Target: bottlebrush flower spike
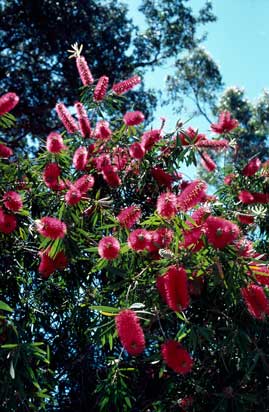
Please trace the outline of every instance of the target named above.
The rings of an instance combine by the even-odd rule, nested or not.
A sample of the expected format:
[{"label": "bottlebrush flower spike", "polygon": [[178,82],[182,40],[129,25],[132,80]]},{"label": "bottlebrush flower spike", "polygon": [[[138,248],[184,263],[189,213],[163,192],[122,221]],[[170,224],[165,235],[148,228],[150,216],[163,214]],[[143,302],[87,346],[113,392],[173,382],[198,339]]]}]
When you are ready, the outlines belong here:
[{"label": "bottlebrush flower spike", "polygon": [[104,76],[100,77],[94,91],[93,98],[94,101],[99,102],[103,100],[106,94],[107,89],[109,81],[109,79],[107,76]]},{"label": "bottlebrush flower spike", "polygon": [[121,210],[117,217],[118,222],[119,220],[120,225],[129,229],[140,219],[141,215],[141,209],[137,206],[131,206]]},{"label": "bottlebrush flower spike", "polygon": [[76,170],[78,170],[82,171],[86,169],[88,161],[89,160],[87,148],[80,146],[75,152],[73,158],[73,165]]},{"label": "bottlebrush flower spike", "polygon": [[196,144],[198,142],[202,140],[206,140],[206,136],[204,134],[200,134],[199,135],[198,130],[196,130],[191,127],[189,127],[184,133],[182,131],[179,135],[179,138],[181,142],[181,144],[185,146],[186,145]]},{"label": "bottlebrush flower spike", "polygon": [[13,154],[13,150],[5,145],[0,143],[0,158],[8,158],[12,156]]},{"label": "bottlebrush flower spike", "polygon": [[76,110],[79,123],[79,127],[81,135],[85,138],[87,138],[91,137],[91,129],[90,122],[87,115],[85,108],[82,103],[78,102],[74,104]]},{"label": "bottlebrush flower spike", "polygon": [[90,175],[84,175],[82,176],[74,182],[73,186],[77,189],[84,195],[92,188],[93,188],[95,181],[93,176],[89,174]]},{"label": "bottlebrush flower spike", "polygon": [[250,204],[254,203],[255,200],[253,194],[245,190],[240,191],[238,197],[241,202],[245,204]]},{"label": "bottlebrush flower spike", "polygon": [[212,140],[204,139],[199,141],[194,145],[196,146],[203,149],[209,149],[217,151],[228,149],[229,145],[229,141],[225,139],[216,140]]},{"label": "bottlebrush flower spike", "polygon": [[5,214],[0,208],[0,232],[4,233],[5,234],[9,234],[16,230],[17,225],[17,221],[15,216],[13,215]]},{"label": "bottlebrush flower spike", "polygon": [[186,272],[183,267],[174,266],[170,266],[166,272],[163,276],[164,287],[165,291],[165,300],[168,306],[173,310],[177,312],[184,310],[189,306],[190,300],[188,290],[188,281]]},{"label": "bottlebrush flower spike", "polygon": [[174,233],[172,229],[166,228],[162,227],[164,228],[159,228],[153,231],[151,231],[151,241],[148,247],[147,248],[148,251],[152,252],[156,251],[161,248],[164,249],[168,248],[172,241],[174,236]]},{"label": "bottlebrush flower spike", "polygon": [[113,85],[112,90],[118,95],[124,94],[125,93],[132,89],[137,85],[141,83],[141,78],[138,76],[136,75],[126,80],[120,82]]},{"label": "bottlebrush flower spike", "polygon": [[135,312],[129,309],[121,311],[115,318],[117,332],[122,345],[127,352],[131,355],[136,356],[140,354],[144,351],[145,347],[145,339],[143,331],[140,325],[139,320]]},{"label": "bottlebrush flower spike", "polygon": [[241,294],[244,299],[245,303],[250,314],[257,319],[262,320],[264,320],[265,316],[269,314],[269,303],[266,295],[262,287],[254,284],[250,284],[245,288],[241,288]]},{"label": "bottlebrush flower spike", "polygon": [[54,240],[62,238],[66,235],[67,231],[67,228],[65,223],[56,218],[52,217],[44,217],[39,220],[36,221],[36,226],[37,230],[42,236],[47,237]]},{"label": "bottlebrush flower spike", "polygon": [[140,143],[136,142],[129,147],[129,151],[130,155],[133,159],[141,160],[144,156],[145,154],[145,150],[143,146]]},{"label": "bottlebrush flower spike", "polygon": [[211,124],[211,130],[215,132],[216,133],[221,134],[228,133],[239,126],[239,122],[231,117],[231,113],[227,111],[225,111],[221,113],[219,117],[218,123],[214,124]]},{"label": "bottlebrush flower spike", "polygon": [[172,340],[167,340],[161,347],[161,351],[164,362],[173,370],[177,373],[182,374],[186,374],[190,372],[193,366],[193,360],[192,358],[185,348],[183,348],[179,342]]},{"label": "bottlebrush flower spike", "polygon": [[118,174],[117,175],[117,170],[114,166],[108,165],[109,166],[104,166],[102,170],[102,174],[104,179],[110,187],[117,187],[121,185],[121,180]]},{"label": "bottlebrush flower spike", "polygon": [[101,257],[108,260],[112,260],[118,257],[120,250],[120,244],[118,240],[115,237],[111,236],[107,236],[102,238],[99,242],[98,247],[98,252]]},{"label": "bottlebrush flower spike", "polygon": [[154,179],[157,181],[158,185],[163,186],[164,186],[169,189],[171,189],[171,186],[174,179],[173,180],[173,176],[166,172],[161,168],[160,167],[156,167],[151,169],[151,173]]},{"label": "bottlebrush flower spike", "polygon": [[23,207],[23,203],[20,194],[14,191],[9,191],[5,193],[3,197],[3,201],[6,208],[11,211],[16,212],[20,211]]},{"label": "bottlebrush flower spike", "polygon": [[201,158],[201,164],[204,168],[206,170],[209,172],[213,172],[216,168],[217,166],[216,164],[210,156],[205,152],[203,152]]},{"label": "bottlebrush flower spike", "polygon": [[216,248],[222,249],[226,246],[234,242],[240,235],[240,231],[237,225],[227,220],[220,217],[209,216],[205,222],[206,232],[208,242]]},{"label": "bottlebrush flower spike", "polygon": [[177,198],[177,205],[179,210],[186,211],[192,208],[198,204],[203,198],[205,196],[205,192],[207,189],[207,185],[204,181],[200,180],[195,180],[188,184],[188,185]]},{"label": "bottlebrush flower spike", "polygon": [[0,97],[0,116],[11,111],[18,103],[19,102],[19,98],[16,94],[12,92],[8,92]]},{"label": "bottlebrush flower spike", "polygon": [[96,125],[94,134],[95,138],[104,140],[108,140],[111,138],[112,134],[112,132],[109,127],[109,123],[107,121],[101,120],[102,121],[98,121]]},{"label": "bottlebrush flower spike", "polygon": [[84,56],[79,56],[77,57],[76,58],[76,64],[78,71],[79,75],[84,86],[88,86],[92,84],[94,81],[92,74],[89,68],[86,60]]},{"label": "bottlebrush flower spike", "polygon": [[161,139],[162,135],[161,131],[158,129],[153,129],[155,130],[151,130],[144,133],[141,138],[141,144],[145,151],[147,152],[151,150],[155,144],[156,143]]},{"label": "bottlebrush flower spike", "polygon": [[117,146],[113,148],[112,157],[112,161],[113,165],[117,168],[118,171],[124,170],[126,165],[127,164],[129,159],[129,155],[126,149]]},{"label": "bottlebrush flower spike", "polygon": [[60,187],[59,177],[61,172],[59,165],[56,163],[48,163],[45,167],[43,174],[43,178],[45,185],[53,190],[61,190]]},{"label": "bottlebrush flower spike", "polygon": [[245,176],[250,177],[254,175],[261,167],[262,163],[259,158],[255,158],[251,160],[250,160],[247,165],[243,168],[242,173]]},{"label": "bottlebrush flower spike", "polygon": [[128,239],[128,243],[129,247],[136,251],[142,251],[146,249],[151,240],[151,233],[144,229],[136,229],[130,233]]},{"label": "bottlebrush flower spike", "polygon": [[157,211],[160,216],[164,218],[170,219],[174,217],[176,215],[177,211],[177,196],[169,191],[158,196],[157,203]]},{"label": "bottlebrush flower spike", "polygon": [[128,112],[124,115],[123,120],[126,126],[133,126],[141,124],[144,120],[145,119],[144,114],[140,111],[134,111],[132,112]]},{"label": "bottlebrush flower spike", "polygon": [[81,201],[83,195],[82,194],[76,187],[73,186],[66,192],[65,197],[65,201],[68,206],[73,206],[80,202],[80,199]]},{"label": "bottlebrush flower spike", "polygon": [[49,153],[59,153],[63,150],[67,149],[67,148],[64,144],[62,136],[59,133],[55,132],[51,132],[47,137],[46,143],[46,147]]},{"label": "bottlebrush flower spike", "polygon": [[59,118],[62,122],[67,131],[67,132],[71,134],[76,132],[80,130],[79,129],[78,125],[75,120],[70,113],[66,107],[63,103],[58,103],[55,108]]},{"label": "bottlebrush flower spike", "polygon": [[63,251],[58,252],[54,258],[49,257],[49,252],[50,250],[40,251],[39,254],[41,260],[39,265],[38,270],[42,278],[46,279],[53,273],[57,270],[62,270],[67,266],[68,262],[67,258],[64,253]]}]

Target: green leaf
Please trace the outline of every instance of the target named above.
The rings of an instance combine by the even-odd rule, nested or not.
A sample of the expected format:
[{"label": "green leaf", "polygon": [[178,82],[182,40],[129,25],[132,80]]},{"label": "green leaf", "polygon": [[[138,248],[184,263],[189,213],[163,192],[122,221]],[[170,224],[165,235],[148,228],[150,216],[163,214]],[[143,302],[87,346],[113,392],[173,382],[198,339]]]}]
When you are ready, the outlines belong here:
[{"label": "green leaf", "polygon": [[13,312],[13,309],[8,305],[4,302],[2,301],[0,301],[0,310],[8,311],[9,312]]},{"label": "green leaf", "polygon": [[94,310],[101,312],[116,313],[120,312],[119,311],[119,309],[117,308],[106,306],[90,306],[89,309]]}]

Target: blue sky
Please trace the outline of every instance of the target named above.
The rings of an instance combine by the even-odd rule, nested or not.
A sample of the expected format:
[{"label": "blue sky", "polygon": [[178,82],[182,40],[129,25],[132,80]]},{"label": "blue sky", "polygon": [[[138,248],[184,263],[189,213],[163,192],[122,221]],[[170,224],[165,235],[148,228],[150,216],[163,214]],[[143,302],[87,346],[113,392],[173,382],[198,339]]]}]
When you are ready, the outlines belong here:
[{"label": "blue sky", "polygon": [[[207,25],[208,35],[208,39],[203,45],[209,52],[220,67],[226,87],[231,86],[245,87],[247,97],[251,99],[256,99],[261,94],[263,89],[269,89],[269,0],[213,0],[214,12],[218,18],[217,22]],[[168,66],[163,69],[158,69],[153,72],[151,71],[147,74],[145,80],[152,87],[164,87],[164,82],[165,76],[170,67]],[[129,5],[130,15],[138,26],[143,30],[143,17],[137,10],[138,1],[130,0],[126,2]],[[158,123],[158,118],[162,115],[169,118],[169,128],[177,120],[176,116],[171,115],[171,107],[158,108],[156,115],[156,127]],[[208,124],[201,119],[195,119],[191,123],[202,131],[206,132],[208,128]],[[204,3],[204,0],[190,0],[189,4],[194,10],[198,10]]]}]

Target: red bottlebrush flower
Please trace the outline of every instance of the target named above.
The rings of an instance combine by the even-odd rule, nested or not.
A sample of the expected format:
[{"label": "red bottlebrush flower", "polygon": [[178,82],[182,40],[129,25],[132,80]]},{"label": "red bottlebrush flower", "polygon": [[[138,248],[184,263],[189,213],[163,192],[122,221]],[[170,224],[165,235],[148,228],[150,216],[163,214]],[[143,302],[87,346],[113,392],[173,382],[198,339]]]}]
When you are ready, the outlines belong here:
[{"label": "red bottlebrush flower", "polygon": [[49,153],[59,153],[67,148],[64,144],[62,136],[59,133],[55,132],[51,132],[47,137],[46,143],[46,147]]},{"label": "red bottlebrush flower", "polygon": [[188,290],[188,283],[186,271],[183,267],[170,266],[164,276],[164,280],[165,294],[166,298],[165,299],[168,306],[173,310],[178,312],[184,310],[189,306],[190,300]]},{"label": "red bottlebrush flower", "polygon": [[76,65],[82,82],[84,86],[88,86],[92,84],[94,81],[93,77],[84,56],[80,56],[76,58]]},{"label": "red bottlebrush flower", "polygon": [[88,118],[87,113],[82,103],[78,102],[74,104],[76,110],[79,123],[79,127],[81,135],[85,138],[89,138],[91,135],[91,129],[90,122]]},{"label": "red bottlebrush flower", "polygon": [[102,238],[99,242],[98,247],[98,252],[101,257],[108,260],[112,260],[118,257],[120,250],[120,244],[118,240],[115,237],[111,236],[107,236]]},{"label": "red bottlebrush flower", "polygon": [[264,264],[256,262],[251,262],[249,265],[250,270],[251,268],[251,272],[249,272],[252,276],[255,275],[257,281],[261,284],[265,285],[269,285],[269,267]]},{"label": "red bottlebrush flower", "polygon": [[241,214],[241,213],[237,215],[237,219],[238,219],[240,223],[245,224],[250,224],[254,223],[254,216],[246,214]]},{"label": "red bottlebrush flower", "polygon": [[239,193],[238,197],[241,202],[245,204],[250,204],[254,203],[254,196],[249,192],[245,190],[243,190]]},{"label": "red bottlebrush flower", "polygon": [[197,252],[202,249],[203,246],[204,248],[204,243],[202,239],[202,236],[205,231],[203,226],[198,226],[200,227],[194,227],[187,231],[187,230],[183,232],[183,240],[182,244],[179,245],[180,248],[185,248],[185,249],[191,246],[191,251],[193,252]]},{"label": "red bottlebrush flower", "polygon": [[201,139],[203,140],[199,140],[195,145],[196,146],[203,149],[209,149],[213,150],[218,151],[225,149],[228,149],[229,145],[229,141],[225,139],[215,140]]},{"label": "red bottlebrush flower", "polygon": [[199,135],[198,130],[196,130],[191,127],[189,127],[183,134],[183,132],[178,135],[180,136],[178,136],[180,140],[182,145],[188,145],[197,143],[197,142],[202,140],[206,140],[206,136],[204,134],[200,134]]},{"label": "red bottlebrush flower", "polygon": [[118,170],[114,167],[109,165],[104,167],[103,166],[102,173],[104,179],[110,187],[118,187],[120,184],[121,186],[121,180],[119,176],[116,171]]},{"label": "red bottlebrush flower", "polygon": [[92,187],[93,189],[94,183],[95,181],[93,176],[89,174],[90,175],[84,175],[82,176],[74,182],[73,186],[80,191],[83,195],[87,193]]},{"label": "red bottlebrush flower", "polygon": [[193,366],[193,360],[192,358],[185,348],[183,348],[179,342],[172,340],[167,340],[161,347],[161,352],[165,363],[173,370],[177,373],[182,374],[186,374],[190,372]]},{"label": "red bottlebrush flower", "polygon": [[156,280],[156,285],[159,292],[159,293],[164,301],[166,301],[166,293],[164,280],[164,276],[158,276]]},{"label": "red bottlebrush flower", "polygon": [[13,154],[13,150],[5,145],[0,143],[0,158],[8,158],[12,156]]},{"label": "red bottlebrush flower", "polygon": [[162,135],[161,136],[161,131],[158,129],[153,129],[155,130],[151,130],[144,133],[141,138],[141,144],[143,148],[144,148],[146,152],[150,151],[155,144],[157,142],[161,139]]},{"label": "red bottlebrush flower", "polygon": [[18,103],[19,102],[19,98],[16,94],[12,92],[8,92],[0,97],[0,116],[11,111]]},{"label": "red bottlebrush flower", "polygon": [[120,82],[113,85],[112,90],[118,95],[124,94],[125,93],[132,89],[137,85],[141,83],[141,78],[138,76],[136,75],[126,80]]},{"label": "red bottlebrush flower", "polygon": [[221,134],[228,133],[239,126],[239,122],[231,117],[231,113],[227,111],[225,111],[221,113],[219,117],[218,123],[214,124],[211,125],[211,130],[215,132],[216,133]]},{"label": "red bottlebrush flower", "polygon": [[[198,226],[202,225],[210,214],[210,209],[206,207],[200,207],[193,212],[191,216],[192,219],[196,224]],[[190,227],[194,227],[192,223],[189,223]]]},{"label": "red bottlebrush flower", "polygon": [[115,318],[117,332],[122,345],[127,352],[131,355],[136,356],[140,354],[144,351],[145,347],[145,339],[143,331],[140,325],[139,320],[135,312],[129,309],[121,311]]},{"label": "red bottlebrush flower", "polygon": [[209,172],[213,172],[216,168],[217,166],[216,164],[210,156],[205,152],[203,152],[202,155],[201,160],[201,164],[204,168],[206,170]]},{"label": "red bottlebrush flower", "polygon": [[102,101],[104,98],[105,97],[109,81],[109,79],[107,76],[103,76],[101,77],[100,77],[94,91],[93,100],[97,102]]},{"label": "red bottlebrush flower", "polygon": [[252,193],[252,195],[254,198],[254,203],[258,203],[265,204],[269,203],[269,193]]},{"label": "red bottlebrush flower", "polygon": [[184,398],[179,402],[179,406],[184,409],[185,408],[187,408],[193,405],[193,397],[189,396]]},{"label": "red bottlebrush flower", "polygon": [[13,232],[16,229],[17,225],[17,221],[15,216],[13,215],[6,214],[0,211],[1,216],[0,217],[0,232],[4,233],[5,234],[9,234]]},{"label": "red bottlebrush flower", "polygon": [[14,191],[9,191],[5,193],[3,197],[3,201],[6,208],[14,212],[16,212],[20,211],[23,207],[23,203],[20,194]]},{"label": "red bottlebrush flower", "polygon": [[255,158],[251,160],[250,160],[247,165],[243,168],[242,173],[245,176],[250,177],[254,175],[260,169],[262,164],[259,158]]},{"label": "red bottlebrush flower", "polygon": [[169,191],[158,196],[157,203],[157,211],[158,213],[161,217],[169,219],[175,216],[177,212],[177,196]]},{"label": "red bottlebrush flower", "polygon": [[54,258],[49,257],[49,250],[45,250],[47,251],[43,251],[39,252],[40,260],[41,258],[38,270],[42,278],[46,279],[53,273],[57,270],[62,270],[67,266],[68,262],[67,258],[64,253],[63,251],[58,252]]},{"label": "red bottlebrush flower", "polygon": [[232,173],[227,175],[224,178],[224,184],[230,186],[232,182],[236,177],[236,175]]},{"label": "red bottlebrush flower", "polygon": [[234,242],[240,235],[240,231],[237,225],[227,220],[220,217],[209,216],[205,222],[206,232],[207,238],[209,243],[213,245],[216,248],[222,249],[226,246]]},{"label": "red bottlebrush flower", "polygon": [[117,217],[118,222],[119,220],[120,225],[129,229],[140,219],[141,215],[141,209],[137,206],[131,206],[121,210]]},{"label": "red bottlebrush flower", "polygon": [[250,284],[245,288],[241,288],[241,294],[244,299],[245,303],[250,314],[257,319],[262,320],[264,320],[265,316],[269,314],[269,303],[266,295],[262,287],[254,284]]},{"label": "red bottlebrush flower", "polygon": [[104,140],[108,140],[111,138],[112,134],[112,132],[109,127],[109,123],[107,121],[101,120],[102,121],[98,121],[95,128],[95,132],[94,134],[95,138]]},{"label": "red bottlebrush flower", "polygon": [[50,217],[44,217],[37,221],[36,222],[36,226],[37,230],[42,236],[47,237],[54,240],[61,238],[65,238],[64,237],[67,232],[67,228],[65,223],[56,218]]},{"label": "red bottlebrush flower", "polygon": [[186,211],[192,208],[198,204],[203,198],[204,197],[207,186],[205,182],[201,180],[194,180],[186,187],[178,197],[177,200],[177,205],[180,210],[185,211]]},{"label": "red bottlebrush flower", "polygon": [[174,235],[174,234],[173,230],[166,228],[159,228],[151,232],[151,241],[147,249],[148,250],[152,252],[156,251],[161,248],[166,249],[171,243],[173,239]]},{"label": "red bottlebrush flower", "polygon": [[144,120],[145,119],[144,114],[140,111],[134,111],[132,112],[128,112],[124,115],[123,120],[126,126],[133,126],[141,124]]},{"label": "red bottlebrush flower", "polygon": [[80,146],[75,152],[73,158],[73,165],[76,170],[78,170],[82,171],[86,169],[88,161],[89,160],[87,148]]},{"label": "red bottlebrush flower", "polygon": [[129,152],[131,157],[135,159],[141,160],[144,156],[145,154],[145,150],[143,146],[140,143],[136,142],[129,147]]},{"label": "red bottlebrush flower", "polygon": [[48,184],[58,182],[58,178],[60,175],[61,171],[59,165],[56,163],[48,163],[45,167],[43,174],[43,178],[45,183]]},{"label": "red bottlebrush flower", "polygon": [[60,103],[56,104],[55,108],[59,118],[62,122],[68,133],[72,133],[71,134],[76,132],[79,131],[79,127],[78,127],[77,123],[70,113],[66,107],[63,103]]},{"label": "red bottlebrush flower", "polygon": [[161,168],[160,167],[156,167],[151,169],[151,173],[153,177],[157,182],[160,186],[164,186],[169,189],[170,189],[173,181],[173,176],[166,172]]},{"label": "red bottlebrush flower", "polygon": [[79,203],[82,198],[83,195],[82,194],[76,187],[73,186],[66,192],[65,196],[65,200],[67,205],[70,206],[77,205],[75,204]]},{"label": "red bottlebrush flower", "polygon": [[151,240],[151,235],[147,230],[143,229],[137,229],[133,231],[129,235],[128,239],[128,243],[129,247],[136,251],[142,251],[146,249]]},{"label": "red bottlebrush flower", "polygon": [[120,147],[114,147],[113,150],[112,157],[112,161],[113,165],[117,168],[118,171],[124,170],[125,167],[128,162],[129,158],[129,156],[128,152],[124,149]]},{"label": "red bottlebrush flower", "polygon": [[93,158],[93,162],[95,166],[98,171],[102,171],[106,166],[111,166],[111,162],[110,157],[108,154],[102,154],[94,159]]}]

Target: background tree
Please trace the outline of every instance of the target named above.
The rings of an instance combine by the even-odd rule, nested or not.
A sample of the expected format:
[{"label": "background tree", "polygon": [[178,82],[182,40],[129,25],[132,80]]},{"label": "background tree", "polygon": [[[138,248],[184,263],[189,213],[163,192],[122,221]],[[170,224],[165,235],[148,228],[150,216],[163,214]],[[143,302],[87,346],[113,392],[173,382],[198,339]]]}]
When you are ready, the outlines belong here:
[{"label": "background tree", "polygon": [[[110,74],[110,84],[128,77],[134,73],[143,74],[146,69],[162,64],[168,59],[178,59],[182,53],[189,52],[200,43],[196,32],[200,26],[215,20],[210,3],[206,1],[204,7],[196,17],[185,1],[159,1],[143,0],[141,6],[141,10],[145,17],[146,25],[145,30],[140,31],[127,16],[127,6],[117,1],[105,2],[96,0],[78,1],[74,0],[64,1],[39,0],[34,2],[25,0],[1,1],[1,30],[0,35],[1,47],[0,51],[1,81],[2,93],[13,90],[21,96],[21,103],[15,111],[20,123],[18,129],[10,130],[8,136],[2,136],[2,140],[9,141],[14,148],[18,145],[25,147],[26,137],[32,137],[28,143],[33,143],[34,138],[44,138],[51,129],[59,126],[52,110],[57,100],[72,104],[79,96],[74,92],[80,85],[78,76],[74,75],[74,61],[66,60],[66,50],[75,42],[83,43],[85,47],[85,56],[95,74],[95,80],[105,73]],[[145,113],[149,121],[156,102],[156,93],[149,89],[146,93],[132,95],[133,105],[138,105]]]}]

